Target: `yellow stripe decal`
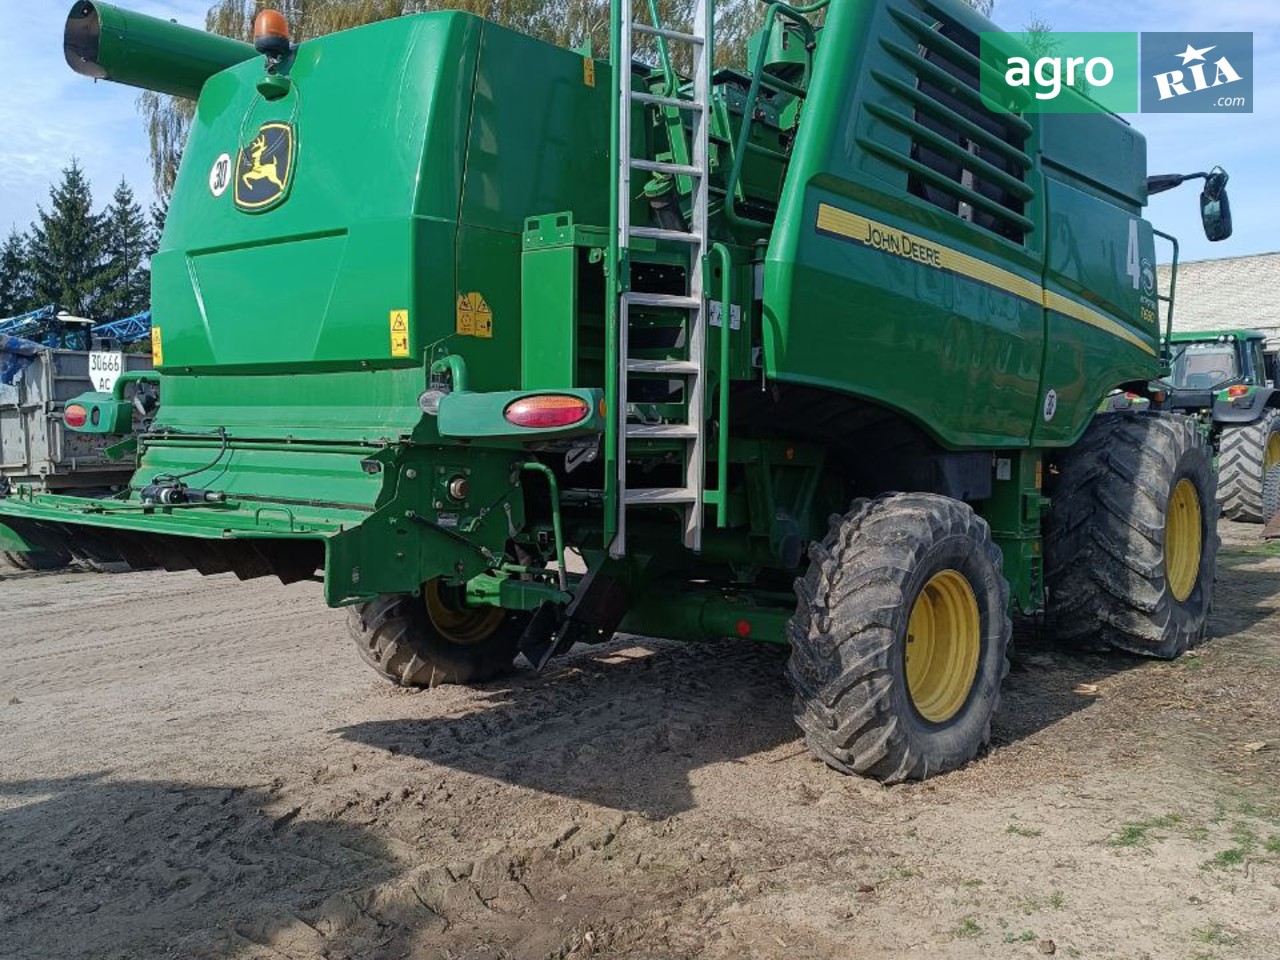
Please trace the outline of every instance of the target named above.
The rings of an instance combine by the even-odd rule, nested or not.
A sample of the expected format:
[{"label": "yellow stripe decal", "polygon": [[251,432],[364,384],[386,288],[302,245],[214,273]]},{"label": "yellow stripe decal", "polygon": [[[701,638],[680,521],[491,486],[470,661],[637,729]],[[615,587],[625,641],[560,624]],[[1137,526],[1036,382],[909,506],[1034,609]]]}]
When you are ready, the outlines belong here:
[{"label": "yellow stripe decal", "polygon": [[823,203],[818,208],[817,228],[892,255],[977,281],[1048,309],[1088,324],[1120,338],[1151,355],[1156,355],[1155,349],[1121,324],[1085,304],[1045,289],[1038,283],[964,253],[919,236]]},{"label": "yellow stripe decal", "polygon": [[1124,340],[1153,356],[1157,355],[1154,347],[1144,341],[1137,335],[1113,319],[1079,302],[1055,292],[1045,290],[1043,296],[1043,304],[1046,309],[1062,314],[1100,329]]}]

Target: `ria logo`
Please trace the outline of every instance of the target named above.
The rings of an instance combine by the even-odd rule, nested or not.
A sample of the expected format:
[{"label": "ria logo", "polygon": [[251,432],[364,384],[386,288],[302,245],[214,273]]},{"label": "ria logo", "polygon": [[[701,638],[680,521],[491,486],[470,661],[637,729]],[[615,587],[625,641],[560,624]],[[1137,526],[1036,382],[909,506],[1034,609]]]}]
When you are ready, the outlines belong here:
[{"label": "ria logo", "polygon": [[[1199,91],[1238,81],[1242,79],[1227,57],[1223,56],[1211,62],[1215,71],[1211,82],[1206,76],[1206,69],[1210,64],[1205,55],[1217,48],[1215,44],[1197,50],[1189,43],[1183,53],[1178,54],[1190,80],[1184,79],[1184,70],[1174,70],[1155,75],[1160,100],[1165,100],[1175,96],[1185,96],[1194,91]],[[1194,84],[1190,88],[1188,82]]]},{"label": "ria logo", "polygon": [[1252,112],[1252,70],[1253,38],[1251,33],[1143,33],[1141,38],[1142,112]]}]

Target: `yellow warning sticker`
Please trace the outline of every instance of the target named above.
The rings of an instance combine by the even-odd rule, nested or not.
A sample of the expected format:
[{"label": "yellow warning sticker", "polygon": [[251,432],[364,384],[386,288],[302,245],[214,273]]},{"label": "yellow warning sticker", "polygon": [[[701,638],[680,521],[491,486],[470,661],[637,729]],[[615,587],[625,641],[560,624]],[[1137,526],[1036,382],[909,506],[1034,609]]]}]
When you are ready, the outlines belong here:
[{"label": "yellow warning sticker", "polygon": [[483,338],[493,338],[493,318],[491,310],[481,294],[476,291],[460,295],[457,302],[456,331],[459,335]]},{"label": "yellow warning sticker", "polygon": [[595,87],[595,76],[594,61],[592,57],[588,56],[583,58],[583,81],[586,86],[591,87]]},{"label": "yellow warning sticker", "polygon": [[389,314],[390,339],[391,357],[410,357],[408,318],[408,310],[391,310]]},{"label": "yellow warning sticker", "polygon": [[164,362],[163,357],[163,349],[161,328],[157,326],[153,326],[151,330],[151,347],[153,366],[158,367],[162,366]]}]

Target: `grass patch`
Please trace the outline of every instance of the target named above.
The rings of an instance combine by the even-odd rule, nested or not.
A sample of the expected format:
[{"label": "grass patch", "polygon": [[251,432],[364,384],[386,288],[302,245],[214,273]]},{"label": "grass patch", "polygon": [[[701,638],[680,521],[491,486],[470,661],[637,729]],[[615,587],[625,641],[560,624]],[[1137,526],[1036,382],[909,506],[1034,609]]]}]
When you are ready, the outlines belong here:
[{"label": "grass patch", "polygon": [[1270,853],[1280,853],[1280,835],[1276,835],[1268,838],[1264,843],[1264,849]]},{"label": "grass patch", "polygon": [[1014,824],[1009,824],[1006,829],[1006,833],[1012,835],[1027,838],[1034,838],[1042,835],[1043,831],[1039,829],[1026,827]]},{"label": "grass patch", "polygon": [[1065,896],[1059,891],[1055,891],[1049,899],[1049,905],[1054,909],[1062,909],[1065,905]]},{"label": "grass patch", "polygon": [[1245,823],[1241,822],[1237,822],[1233,827],[1231,831],[1232,836],[1240,846],[1251,848],[1257,844],[1257,836],[1252,827]]},{"label": "grass patch", "polygon": [[1201,943],[1217,946],[1236,946],[1240,940],[1239,935],[1231,932],[1220,924],[1215,922],[1203,928],[1198,928],[1191,933],[1194,940]]},{"label": "grass patch", "polygon": [[970,939],[975,938],[982,933],[982,929],[972,916],[966,916],[957,928],[953,931],[953,935],[957,937]]},{"label": "grass patch", "polygon": [[1108,845],[1115,847],[1135,847],[1148,845],[1151,839],[1149,835],[1150,831],[1175,827],[1182,822],[1183,818],[1178,813],[1170,813],[1149,820],[1125,824],[1107,840]]},{"label": "grass patch", "polygon": [[1249,545],[1233,545],[1230,549],[1219,551],[1229,557],[1235,555],[1253,557],[1265,557],[1280,556],[1280,541],[1269,541],[1264,543]]},{"label": "grass patch", "polygon": [[1018,934],[1006,933],[1003,938],[1003,942],[1008,944],[1033,941],[1037,939],[1036,935],[1033,931],[1025,930]]},{"label": "grass patch", "polygon": [[1202,869],[1229,869],[1243,864],[1247,856],[1247,851],[1242,847],[1232,847],[1217,853],[1209,860],[1202,864]]}]

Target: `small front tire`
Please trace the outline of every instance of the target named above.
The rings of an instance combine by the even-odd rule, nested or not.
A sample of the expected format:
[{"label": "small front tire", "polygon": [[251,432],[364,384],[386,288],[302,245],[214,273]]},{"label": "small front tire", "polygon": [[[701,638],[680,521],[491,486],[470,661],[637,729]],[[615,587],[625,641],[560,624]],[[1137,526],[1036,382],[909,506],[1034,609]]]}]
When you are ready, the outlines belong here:
[{"label": "small front tire", "polygon": [[484,682],[511,670],[528,614],[494,607],[466,607],[462,602],[461,588],[452,588],[439,579],[426,582],[421,595],[387,594],[371,602],[352,607],[348,613],[349,631],[363,660],[386,679],[401,686],[420,687]]}]

